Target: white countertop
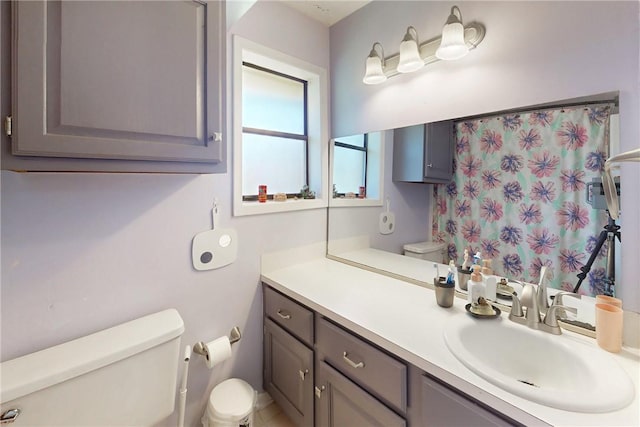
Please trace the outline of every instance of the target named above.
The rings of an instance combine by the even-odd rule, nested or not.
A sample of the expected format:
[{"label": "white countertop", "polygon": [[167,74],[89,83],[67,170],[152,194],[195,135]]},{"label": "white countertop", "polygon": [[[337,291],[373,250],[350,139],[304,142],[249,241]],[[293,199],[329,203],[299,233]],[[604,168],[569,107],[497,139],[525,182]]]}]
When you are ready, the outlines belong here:
[{"label": "white countertop", "polygon": [[[446,345],[442,332],[447,323],[455,316],[468,316],[464,308],[467,300],[456,297],[452,308],[447,309],[437,306],[433,290],[325,258],[317,258],[302,263],[286,266],[273,265],[263,269],[262,280],[273,287],[321,314],[341,324],[406,361],[452,385],[465,393],[512,418],[527,425],[546,423],[553,425],[582,426],[640,425],[640,400],[637,389],[640,383],[640,358],[636,349],[625,348],[618,354],[606,353],[628,373],[634,384],[636,395],[632,403],[621,410],[607,413],[576,413],[544,406],[519,397],[501,389],[486,381],[468,369],[451,354]],[[576,340],[598,348],[594,340],[571,332],[564,332],[561,339]],[[433,277],[435,272],[430,264],[424,262],[424,277]],[[501,319],[495,321],[508,321],[504,312]]]}]

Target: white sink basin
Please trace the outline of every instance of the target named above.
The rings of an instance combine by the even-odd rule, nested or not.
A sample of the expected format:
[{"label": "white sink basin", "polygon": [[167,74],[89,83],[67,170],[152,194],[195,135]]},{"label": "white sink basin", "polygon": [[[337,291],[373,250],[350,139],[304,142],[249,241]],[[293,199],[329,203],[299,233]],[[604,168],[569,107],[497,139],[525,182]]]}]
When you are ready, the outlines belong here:
[{"label": "white sink basin", "polygon": [[630,378],[611,355],[597,347],[593,347],[566,336],[557,336],[516,324],[505,318],[476,320],[466,315],[456,317],[444,330],[445,341],[452,354],[469,369],[489,382],[513,394],[544,405],[570,411],[596,413],[613,411],[628,405],[634,399],[634,387]]}]

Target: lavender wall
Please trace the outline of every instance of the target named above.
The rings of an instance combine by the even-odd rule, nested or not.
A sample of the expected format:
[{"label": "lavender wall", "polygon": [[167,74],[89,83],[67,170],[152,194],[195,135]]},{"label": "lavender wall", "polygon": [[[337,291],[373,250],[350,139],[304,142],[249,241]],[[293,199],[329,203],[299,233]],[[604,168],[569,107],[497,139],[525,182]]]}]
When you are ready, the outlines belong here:
[{"label": "lavender wall", "polygon": [[[486,37],[478,48],[459,61],[435,63],[418,72],[393,78],[381,85],[369,86],[362,84],[365,58],[376,40],[383,44],[387,56],[395,54],[407,26],[414,25],[423,41],[438,36],[453,2],[374,1],[331,28],[332,136],[348,135],[421,123],[480,114],[614,91],[620,91],[620,150],[625,151],[637,148],[640,140],[638,121],[640,113],[639,64],[639,3],[630,1],[594,2],[503,2],[477,1],[457,2],[465,22],[478,21],[486,27]],[[640,180],[640,166],[627,163],[622,170],[622,186],[630,189],[623,192],[621,225],[623,233],[621,277],[617,280],[617,294],[623,298],[626,310],[640,311],[640,294],[637,277],[637,263],[640,250],[640,223],[634,213],[640,211],[640,192],[630,190]]]},{"label": "lavender wall", "polygon": [[379,215],[386,210],[386,205],[371,207],[330,207],[329,213],[328,240],[338,240],[353,237],[369,236],[370,247],[401,254],[405,244],[428,240],[431,235],[431,216],[426,213],[430,212],[432,185],[414,183],[392,182],[391,167],[393,156],[393,131],[386,131],[384,153],[384,198],[390,200],[390,210],[396,217],[396,227],[393,233],[383,236],[379,231]]},{"label": "lavender wall", "polygon": [[[234,348],[233,358],[213,370],[207,370],[201,357],[194,358],[190,367],[186,425],[198,426],[210,388],[228,377],[241,377],[261,390],[262,352],[262,303],[259,279],[261,253],[324,241],[326,237],[326,209],[245,217],[231,217],[232,174],[207,175],[16,173],[3,171],[1,177],[2,212],[1,359],[6,360],[44,348],[169,307],[176,307],[185,321],[184,345],[225,335],[236,324],[242,330],[243,338]],[[259,2],[232,26],[232,32],[329,69],[329,33],[327,28],[277,3]],[[219,270],[196,272],[191,265],[191,241],[194,235],[211,227],[210,210],[214,196],[219,200],[223,226],[237,228],[239,237],[239,255],[236,262]],[[8,52],[3,49],[2,66],[8,65]]]}]

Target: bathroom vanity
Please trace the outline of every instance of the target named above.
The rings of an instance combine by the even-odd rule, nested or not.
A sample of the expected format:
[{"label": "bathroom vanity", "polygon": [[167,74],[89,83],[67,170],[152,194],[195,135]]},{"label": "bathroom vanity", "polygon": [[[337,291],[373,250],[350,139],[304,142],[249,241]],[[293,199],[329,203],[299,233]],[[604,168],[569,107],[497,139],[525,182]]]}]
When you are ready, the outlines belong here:
[{"label": "bathroom vanity", "polygon": [[[344,420],[359,420],[362,425],[400,426],[453,425],[637,425],[640,421],[640,406],[636,395],[631,403],[615,411],[603,413],[574,412],[540,404],[518,396],[492,384],[465,367],[447,348],[442,332],[460,316],[467,316],[464,299],[456,298],[453,307],[446,309],[437,306],[433,290],[325,258],[318,258],[297,264],[263,265],[265,334],[264,345],[264,387],[297,425],[344,425]],[[625,348],[619,355],[605,354],[620,364],[638,389],[639,365],[637,352]],[[595,340],[566,331],[562,339],[592,346],[598,351]],[[478,322],[508,322],[504,311],[502,317]],[[541,366],[548,362],[540,359]]]}]

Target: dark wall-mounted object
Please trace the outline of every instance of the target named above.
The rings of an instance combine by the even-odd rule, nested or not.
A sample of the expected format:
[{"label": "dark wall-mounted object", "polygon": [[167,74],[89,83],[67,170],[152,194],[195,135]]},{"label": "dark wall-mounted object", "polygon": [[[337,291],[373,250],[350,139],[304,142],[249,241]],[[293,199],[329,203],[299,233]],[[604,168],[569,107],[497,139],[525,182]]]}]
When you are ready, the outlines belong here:
[{"label": "dark wall-mounted object", "polygon": [[392,179],[396,182],[443,183],[449,182],[452,176],[452,163],[455,131],[453,121],[448,120],[394,129]]}]

